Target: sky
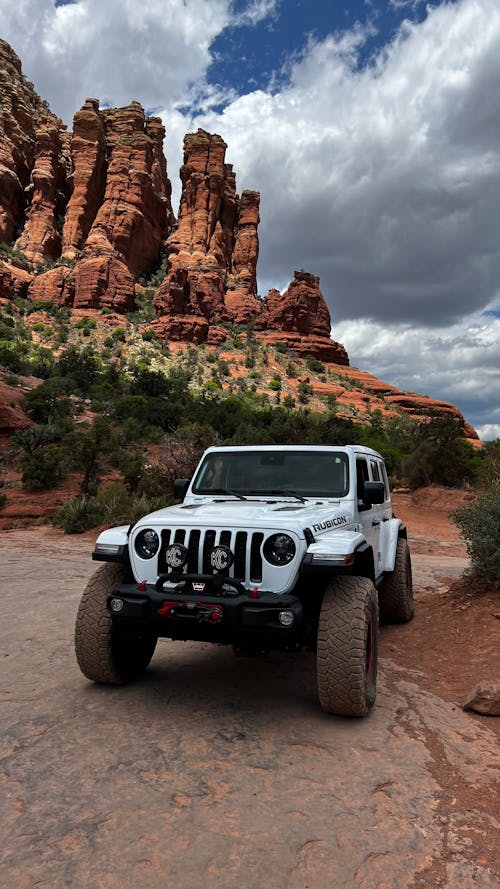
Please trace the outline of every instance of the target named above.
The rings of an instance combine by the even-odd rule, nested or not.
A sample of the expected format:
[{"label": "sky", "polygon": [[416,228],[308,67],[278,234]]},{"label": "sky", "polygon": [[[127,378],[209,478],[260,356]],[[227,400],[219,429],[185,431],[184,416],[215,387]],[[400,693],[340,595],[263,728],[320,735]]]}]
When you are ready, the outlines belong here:
[{"label": "sky", "polygon": [[402,388],[455,403],[484,440],[500,437],[500,3],[496,0],[233,0],[0,0],[0,36],[11,44],[38,92],[71,128],[73,115],[87,97],[99,97],[102,106],[141,101],[147,112],[161,116],[166,128],[165,151],[176,204],[180,195],[179,171],[184,134],[200,127],[220,134],[228,144],[226,160],[234,165],[239,192],[246,188],[261,191],[259,291],[264,296],[270,287],[285,288],[298,268],[320,276],[321,287],[332,316],[332,337],[345,345],[352,364]]}]

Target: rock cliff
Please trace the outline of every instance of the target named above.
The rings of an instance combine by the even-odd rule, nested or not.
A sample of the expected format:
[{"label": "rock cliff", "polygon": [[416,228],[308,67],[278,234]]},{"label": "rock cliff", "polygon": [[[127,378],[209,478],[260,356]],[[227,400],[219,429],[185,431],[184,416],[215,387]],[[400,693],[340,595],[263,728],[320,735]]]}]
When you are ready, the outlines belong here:
[{"label": "rock cliff", "polygon": [[[40,222],[49,208],[50,194],[60,184],[58,174],[64,128],[62,122],[49,111],[46,105],[36,93],[33,86],[22,74],[21,61],[5,41],[0,40],[0,242],[12,243],[24,227],[27,196],[32,208],[31,223],[34,239],[39,238],[44,225]],[[47,218],[47,235],[49,240],[54,237],[54,219],[50,212]]]},{"label": "rock cliff", "polygon": [[125,314],[134,311],[136,290],[148,288],[148,274],[160,265],[163,254],[167,261],[165,277],[154,294],[155,333],[166,340],[219,343],[229,336],[229,328],[255,322],[258,337],[269,342],[285,341],[293,351],[346,365],[349,359],[343,347],[330,339],[330,317],[316,277],[298,272],[284,296],[273,290],[263,302],[257,295],[258,230],[260,194],[248,189],[237,195],[235,172],[225,159],[227,146],[220,136],[200,130],[185,137],[179,217],[176,222],[171,205],[171,189],[163,147],[165,131],[160,118],[146,118],[138,101],[117,109],[100,109],[98,100],[90,97],[75,115],[71,134],[49,110],[23,75],[20,60],[6,42],[0,41],[0,84],[2,99],[0,122],[0,242],[8,246],[0,267],[0,297],[12,299],[17,296],[55,302],[73,309],[100,310],[107,308]]}]

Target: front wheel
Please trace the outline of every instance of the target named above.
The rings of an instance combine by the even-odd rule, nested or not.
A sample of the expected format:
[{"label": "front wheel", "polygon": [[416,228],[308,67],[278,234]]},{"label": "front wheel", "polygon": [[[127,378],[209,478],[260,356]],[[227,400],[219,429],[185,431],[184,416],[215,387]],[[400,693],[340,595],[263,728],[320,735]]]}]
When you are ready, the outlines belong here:
[{"label": "front wheel", "polygon": [[83,674],[94,682],[119,685],[137,678],[143,674],[150,662],[156,646],[157,637],[134,628],[123,627],[113,622],[106,608],[107,599],[112,592],[113,588],[130,579],[128,570],[119,565],[105,564],[98,569],[87,584],[78,609],[75,630],[75,651],[78,664]]},{"label": "front wheel", "polygon": [[382,623],[405,623],[411,620],[414,614],[414,605],[411,560],[407,541],[403,538],[399,538],[397,545],[394,570],[385,576],[380,585],[378,594],[379,598],[380,618]]},{"label": "front wheel", "polygon": [[317,683],[320,705],[324,711],[343,716],[364,717],[375,703],[378,650],[378,601],[377,592],[371,580],[361,577],[343,576],[334,579],[327,586],[320,611],[317,646]]}]

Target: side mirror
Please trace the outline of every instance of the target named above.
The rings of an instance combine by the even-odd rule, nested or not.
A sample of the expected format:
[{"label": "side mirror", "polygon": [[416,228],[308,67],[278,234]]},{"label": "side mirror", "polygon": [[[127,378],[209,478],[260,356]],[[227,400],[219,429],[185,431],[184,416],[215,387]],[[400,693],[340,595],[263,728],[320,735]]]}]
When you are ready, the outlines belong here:
[{"label": "side mirror", "polygon": [[364,481],[364,502],[371,505],[376,504],[383,504],[385,501],[385,487],[383,482],[379,481]]},{"label": "side mirror", "polygon": [[174,499],[178,500],[183,501],[188,489],[190,483],[190,479],[175,479],[173,486],[173,493]]}]

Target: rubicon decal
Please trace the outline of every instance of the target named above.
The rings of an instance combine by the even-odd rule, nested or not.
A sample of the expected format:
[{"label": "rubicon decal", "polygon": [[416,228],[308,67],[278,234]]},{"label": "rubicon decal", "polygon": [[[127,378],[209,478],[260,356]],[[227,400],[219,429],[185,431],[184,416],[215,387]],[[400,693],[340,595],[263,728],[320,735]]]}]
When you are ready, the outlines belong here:
[{"label": "rubicon decal", "polygon": [[348,520],[346,516],[341,515],[335,517],[313,525],[313,531],[318,532],[324,530],[342,525],[347,524]]}]

